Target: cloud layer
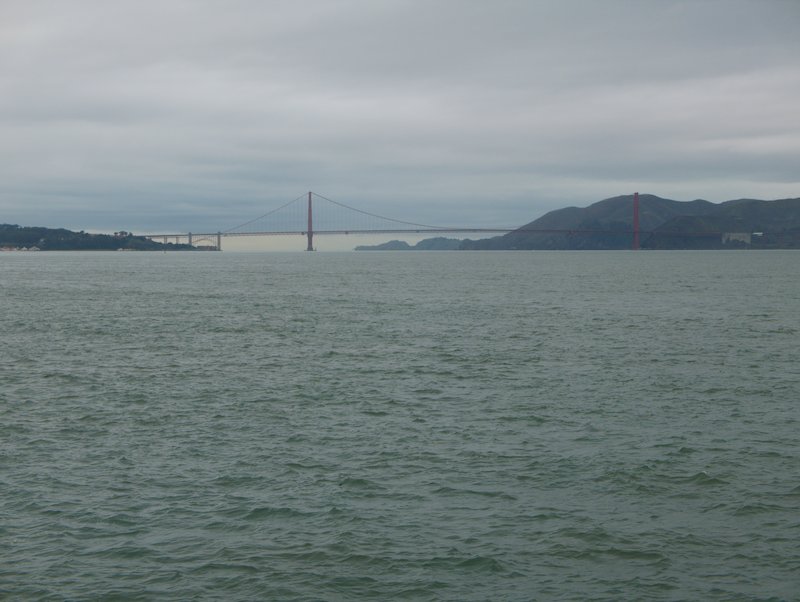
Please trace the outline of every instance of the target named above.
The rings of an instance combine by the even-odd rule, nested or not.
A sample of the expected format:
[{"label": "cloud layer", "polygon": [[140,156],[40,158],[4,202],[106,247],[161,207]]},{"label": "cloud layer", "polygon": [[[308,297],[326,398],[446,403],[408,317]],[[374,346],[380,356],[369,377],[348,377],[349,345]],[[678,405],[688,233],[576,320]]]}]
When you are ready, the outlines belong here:
[{"label": "cloud layer", "polygon": [[581,1],[363,0],[257,1],[253,0],[141,2],[5,0],[0,9],[0,221],[81,228],[151,230],[225,229],[310,190],[379,213],[423,223],[517,225],[554,208],[640,190],[682,200],[800,196],[797,165],[800,154],[800,36],[800,5],[795,1]]}]

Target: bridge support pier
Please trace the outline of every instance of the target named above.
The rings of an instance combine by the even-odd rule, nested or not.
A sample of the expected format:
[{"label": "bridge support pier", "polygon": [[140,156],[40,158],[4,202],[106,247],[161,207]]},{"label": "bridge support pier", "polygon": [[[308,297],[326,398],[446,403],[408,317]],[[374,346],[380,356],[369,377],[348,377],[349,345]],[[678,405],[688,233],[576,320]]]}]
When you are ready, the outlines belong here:
[{"label": "bridge support pier", "polygon": [[634,195],[633,206],[633,239],[632,250],[639,250],[640,246],[639,233],[639,193],[635,191]]},{"label": "bridge support pier", "polygon": [[312,193],[310,190],[308,193],[307,224],[307,247],[306,251],[313,251],[313,232],[312,209]]},{"label": "bridge support pier", "polygon": [[216,248],[217,246],[217,251],[222,251],[221,242],[221,232],[218,231],[217,236],[217,243]]}]

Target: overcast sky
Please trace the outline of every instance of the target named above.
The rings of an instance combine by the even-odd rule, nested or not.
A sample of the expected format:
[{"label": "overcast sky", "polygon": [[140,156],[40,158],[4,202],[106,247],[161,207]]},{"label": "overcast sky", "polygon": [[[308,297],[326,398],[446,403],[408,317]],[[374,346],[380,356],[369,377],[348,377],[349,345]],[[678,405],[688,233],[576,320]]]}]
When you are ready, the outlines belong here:
[{"label": "overcast sky", "polygon": [[227,229],[311,190],[347,204],[405,220],[448,225],[521,225],[555,208],[590,203],[636,190],[678,200],[704,198],[714,202],[743,197],[770,199],[800,196],[800,1],[796,0],[526,0],[52,0],[0,0],[0,222],[103,231],[193,231]]}]

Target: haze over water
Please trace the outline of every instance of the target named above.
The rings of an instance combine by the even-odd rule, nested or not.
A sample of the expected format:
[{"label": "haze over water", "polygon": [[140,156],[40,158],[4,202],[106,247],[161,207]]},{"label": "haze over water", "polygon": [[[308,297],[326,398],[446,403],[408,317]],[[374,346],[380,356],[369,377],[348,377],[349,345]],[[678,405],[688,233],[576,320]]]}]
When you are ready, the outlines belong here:
[{"label": "haze over water", "polygon": [[800,359],[800,261],[790,252],[509,252],[236,254],[232,253],[9,253],[0,257],[2,359],[0,372],[0,597],[9,599],[430,600],[794,599],[800,589],[800,459],[797,448]]}]

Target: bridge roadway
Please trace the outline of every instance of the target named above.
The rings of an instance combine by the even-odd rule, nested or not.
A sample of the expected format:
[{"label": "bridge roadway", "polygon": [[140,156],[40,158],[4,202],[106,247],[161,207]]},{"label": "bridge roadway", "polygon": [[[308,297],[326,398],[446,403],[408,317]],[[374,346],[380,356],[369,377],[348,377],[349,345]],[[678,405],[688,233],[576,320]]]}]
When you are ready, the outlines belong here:
[{"label": "bridge roadway", "polygon": [[[445,227],[441,228],[371,229],[331,230],[312,230],[313,235],[365,235],[404,234],[408,235],[465,233],[484,234],[517,232],[526,233],[579,235],[584,234],[628,235],[644,235],[657,234],[661,236],[677,236],[697,238],[717,238],[723,234],[719,231],[689,232],[678,232],[643,230],[635,231],[631,229],[619,230],[595,229],[555,229],[509,228],[497,227],[493,228]],[[195,246],[201,242],[208,242],[213,250],[222,251],[222,237],[290,236],[308,236],[308,231],[289,231],[220,232],[210,233],[188,233],[141,235],[152,240],[166,244],[172,241],[176,244],[184,243]],[[308,250],[316,250],[309,242]]]},{"label": "bridge roadway", "polygon": [[[398,220],[361,210],[309,191],[309,192],[257,218],[248,221],[234,228],[210,233],[174,233],[148,234],[142,235],[150,240],[167,242],[171,239],[177,243],[184,240],[190,245],[201,241],[216,242],[215,248],[220,251],[222,237],[289,236],[304,236],[308,239],[307,250],[313,250],[313,235],[323,235],[440,234],[456,233],[475,234],[509,233],[514,232],[548,234],[586,234],[633,235],[633,249],[639,249],[639,235],[655,234],[655,231],[641,230],[639,226],[639,192],[633,194],[633,212],[632,227],[618,230],[598,229],[551,229],[516,227],[444,227]],[[398,224],[400,227],[383,228],[319,229],[314,228],[312,198],[316,197],[339,208],[365,216]],[[278,212],[296,204],[301,201],[306,204],[301,229],[247,231],[242,229]],[[660,231],[659,235],[706,237],[721,236],[721,232],[666,232]]]},{"label": "bridge roadway", "polygon": [[[338,230],[313,230],[313,235],[402,234],[455,233],[506,233],[513,232],[536,233],[561,233],[574,234],[591,233],[614,234],[632,234],[634,230],[580,229],[543,229],[498,227],[486,228],[456,227],[442,227],[444,228],[416,229],[360,229]],[[306,230],[296,230],[294,231],[266,231],[244,232],[182,233],[152,234],[144,234],[140,236],[155,240],[166,238],[170,239],[191,237],[194,239],[218,237],[278,236],[285,235],[308,235]],[[701,233],[675,233],[682,235],[719,235],[719,232],[703,232]],[[655,231],[640,230],[640,234],[651,234]],[[661,234],[671,234],[668,232],[661,232]]]},{"label": "bridge roadway", "polygon": [[[595,229],[542,229],[495,227],[445,227],[411,222],[390,218],[356,208],[312,192],[312,190],[258,217],[233,228],[213,233],[184,233],[143,235],[152,240],[160,240],[167,244],[169,239],[174,239],[176,243],[182,239],[186,239],[189,245],[202,240],[211,242],[216,241],[216,249],[221,250],[221,237],[285,236],[298,235],[307,237],[307,250],[313,250],[313,235],[404,234],[424,234],[467,233],[482,234],[520,232],[539,233],[594,233],[603,232],[617,234],[634,234],[634,247],[638,248],[639,227],[638,216],[638,193],[634,194],[634,216],[632,230],[607,231]],[[376,224],[369,228],[314,229],[314,196],[328,204],[350,213],[399,225],[394,227],[380,227]],[[243,229],[291,206],[301,210],[303,220],[299,229],[248,231]]]},{"label": "bridge roadway", "polygon": [[[537,233],[556,233],[579,234],[589,233],[622,234],[633,234],[632,230],[571,229],[540,229],[497,227],[486,228],[464,227],[441,227],[435,228],[354,229],[330,230],[312,230],[312,235],[370,235],[393,234],[451,234],[455,233],[478,234],[507,233],[514,232]],[[201,241],[216,242],[215,248],[221,251],[221,238],[226,237],[285,236],[308,236],[308,230],[293,230],[289,231],[267,231],[237,232],[233,231],[208,233],[184,233],[146,234],[142,236],[165,244],[171,240],[177,244],[184,239],[190,246]]]}]

